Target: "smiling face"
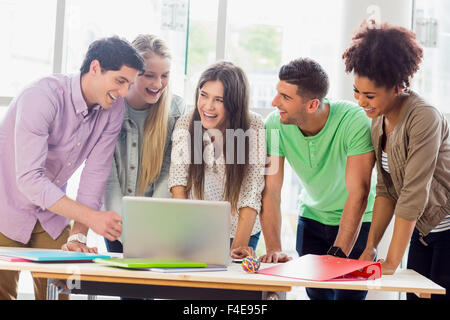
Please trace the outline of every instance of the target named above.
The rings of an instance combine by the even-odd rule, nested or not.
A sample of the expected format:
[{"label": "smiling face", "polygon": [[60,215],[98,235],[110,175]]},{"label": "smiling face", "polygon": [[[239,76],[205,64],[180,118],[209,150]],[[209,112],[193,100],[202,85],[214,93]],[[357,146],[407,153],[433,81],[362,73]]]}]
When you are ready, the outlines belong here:
[{"label": "smiling face", "polygon": [[123,65],[119,70],[113,70],[103,71],[98,61],[94,60],[91,64],[91,67],[89,73],[90,80],[88,85],[83,88],[84,92],[83,93],[86,98],[87,105],[91,107],[97,103],[105,109],[110,109],[116,100],[121,97],[125,97],[131,84],[133,84],[137,76],[138,70]]},{"label": "smiling face", "polygon": [[146,68],[145,73],[139,76],[136,80],[135,85],[130,88],[129,96],[130,94],[140,101],[142,105],[151,105],[157,103],[169,83],[170,67],[170,59],[153,54],[145,60]]},{"label": "smiling face", "polygon": [[390,89],[383,87],[377,87],[373,81],[366,77],[362,77],[355,74],[354,79],[354,96],[358,103],[364,110],[369,118],[374,118],[391,113],[396,110],[396,106],[398,106],[398,101],[397,99],[400,91],[398,87],[394,87]]},{"label": "smiling face", "polygon": [[301,97],[297,94],[298,89],[297,85],[291,84],[285,81],[279,81],[277,88],[277,94],[273,100],[272,103],[273,106],[278,108],[280,115],[280,122],[284,124],[300,125],[304,121],[306,114],[306,104]]},{"label": "smiling face", "polygon": [[222,82],[218,80],[214,81],[208,81],[204,83],[200,90],[197,102],[197,108],[201,118],[202,126],[206,129],[213,129],[226,130],[226,123],[228,115],[224,103],[224,88]]}]

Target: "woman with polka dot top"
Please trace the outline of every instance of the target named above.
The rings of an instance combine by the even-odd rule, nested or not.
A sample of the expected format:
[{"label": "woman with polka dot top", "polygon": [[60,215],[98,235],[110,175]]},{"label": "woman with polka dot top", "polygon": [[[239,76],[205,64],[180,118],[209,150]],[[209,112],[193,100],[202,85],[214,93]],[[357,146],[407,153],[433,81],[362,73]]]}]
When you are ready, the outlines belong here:
[{"label": "woman with polka dot top", "polygon": [[215,201],[229,201],[231,205],[231,228],[230,233],[231,257],[236,259],[254,255],[261,231],[259,216],[261,208],[261,195],[264,188],[264,175],[266,155],[266,145],[263,119],[258,115],[249,111],[249,84],[245,74],[241,68],[229,62],[217,62],[202,73],[197,86],[195,98],[195,107],[193,111],[179,118],[174,128],[171,162],[168,186],[173,198],[185,198]]}]

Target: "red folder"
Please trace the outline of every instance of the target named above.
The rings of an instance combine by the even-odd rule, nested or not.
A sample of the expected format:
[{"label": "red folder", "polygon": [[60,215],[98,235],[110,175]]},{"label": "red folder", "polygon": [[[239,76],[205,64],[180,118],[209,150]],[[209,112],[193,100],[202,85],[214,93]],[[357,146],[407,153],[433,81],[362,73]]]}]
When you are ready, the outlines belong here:
[{"label": "red folder", "polygon": [[340,281],[363,280],[374,280],[381,277],[381,264],[377,262],[341,258],[327,255],[316,255],[308,254],[285,263],[281,263],[271,267],[257,271],[260,274],[270,275],[303,280],[324,281]]}]

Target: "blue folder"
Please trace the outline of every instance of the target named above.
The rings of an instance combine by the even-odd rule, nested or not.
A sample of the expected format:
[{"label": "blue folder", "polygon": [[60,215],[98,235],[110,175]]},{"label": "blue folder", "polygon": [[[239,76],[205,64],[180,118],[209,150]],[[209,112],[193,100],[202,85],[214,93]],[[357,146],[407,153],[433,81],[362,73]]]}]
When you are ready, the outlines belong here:
[{"label": "blue folder", "polygon": [[87,261],[99,258],[107,259],[111,258],[110,256],[91,253],[75,252],[71,251],[55,250],[25,250],[23,251],[6,251],[0,252],[0,255],[24,259],[27,260],[39,262],[62,261]]}]

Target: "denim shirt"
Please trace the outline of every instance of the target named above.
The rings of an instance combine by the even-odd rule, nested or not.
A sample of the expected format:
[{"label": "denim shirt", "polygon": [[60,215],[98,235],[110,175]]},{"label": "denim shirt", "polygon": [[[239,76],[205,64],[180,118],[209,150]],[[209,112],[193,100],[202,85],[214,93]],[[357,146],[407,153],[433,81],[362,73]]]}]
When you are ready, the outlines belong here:
[{"label": "denim shirt", "polygon": [[[110,175],[107,182],[104,197],[104,209],[114,211],[122,215],[122,196],[135,196],[137,192],[138,174],[140,162],[139,148],[138,144],[139,140],[139,132],[137,124],[132,120],[127,112],[125,112],[123,123],[115,148],[114,156]],[[167,198],[172,197],[167,188],[171,156],[172,138],[172,134],[175,124],[178,119],[185,111],[185,104],[182,98],[176,95],[172,95],[172,100],[168,118],[167,133],[164,150],[163,164],[159,175],[152,184],[148,186],[144,194],[147,197],[154,197]]]}]

